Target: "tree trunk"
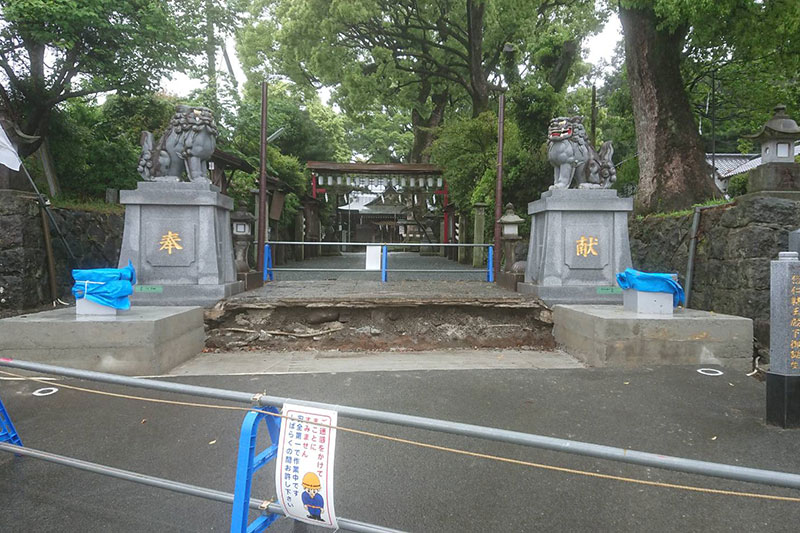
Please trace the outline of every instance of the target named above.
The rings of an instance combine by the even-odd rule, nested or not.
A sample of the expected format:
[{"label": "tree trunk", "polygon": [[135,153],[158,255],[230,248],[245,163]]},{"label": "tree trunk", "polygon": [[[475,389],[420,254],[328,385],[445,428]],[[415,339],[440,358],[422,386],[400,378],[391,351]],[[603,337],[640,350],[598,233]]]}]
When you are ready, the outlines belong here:
[{"label": "tree trunk", "polygon": [[51,197],[56,197],[60,196],[61,192],[59,181],[56,172],[52,156],[47,139],[45,138],[39,148],[39,155],[41,160],[43,171],[45,175],[49,192]]},{"label": "tree trunk", "polygon": [[441,124],[447,104],[449,96],[446,90],[441,93],[432,95],[433,110],[426,119],[416,108],[412,110],[412,122],[414,137],[414,141],[409,158],[409,163],[430,163],[430,154],[428,150],[432,144],[434,139],[434,130]]},{"label": "tree trunk", "polygon": [[470,77],[470,86],[468,90],[472,100],[472,117],[476,117],[489,109],[489,85],[486,73],[483,66],[483,25],[485,10],[485,2],[480,0],[467,0],[466,4],[468,27],[468,50]]},{"label": "tree trunk", "polygon": [[619,9],[624,35],[628,78],[632,100],[640,169],[640,179],[635,201],[637,212],[671,211],[685,208],[719,195],[707,164],[702,143],[698,134],[680,72],[680,59],[685,36],[688,28],[684,27],[670,31],[657,29],[659,21],[652,9]]}]

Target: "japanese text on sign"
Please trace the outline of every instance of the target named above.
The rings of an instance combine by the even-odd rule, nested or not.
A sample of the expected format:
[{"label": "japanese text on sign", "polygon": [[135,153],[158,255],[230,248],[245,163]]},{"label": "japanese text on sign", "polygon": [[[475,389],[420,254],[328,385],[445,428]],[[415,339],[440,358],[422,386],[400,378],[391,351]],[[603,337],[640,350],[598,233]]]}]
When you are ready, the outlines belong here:
[{"label": "japanese text on sign", "polygon": [[789,347],[789,368],[793,370],[800,370],[800,274],[794,274],[791,276],[790,299],[790,321],[791,335]]},{"label": "japanese text on sign", "polygon": [[334,465],[337,413],[332,411],[288,404],[284,404],[283,411],[284,418],[281,425],[276,471],[276,491],[280,503],[287,516],[307,523],[334,528],[338,528],[334,508]]}]

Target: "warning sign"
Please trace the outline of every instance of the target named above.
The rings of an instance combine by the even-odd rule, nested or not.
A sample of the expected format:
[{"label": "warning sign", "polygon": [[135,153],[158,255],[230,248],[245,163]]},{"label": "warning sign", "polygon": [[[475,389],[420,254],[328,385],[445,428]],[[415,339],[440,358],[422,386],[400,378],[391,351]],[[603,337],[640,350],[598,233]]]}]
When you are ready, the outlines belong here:
[{"label": "warning sign", "polygon": [[283,406],[282,414],[286,417],[282,420],[276,468],[276,490],[279,502],[287,516],[308,523],[325,527],[338,528],[334,507],[334,460],[337,417],[337,413],[333,411],[289,404]]}]

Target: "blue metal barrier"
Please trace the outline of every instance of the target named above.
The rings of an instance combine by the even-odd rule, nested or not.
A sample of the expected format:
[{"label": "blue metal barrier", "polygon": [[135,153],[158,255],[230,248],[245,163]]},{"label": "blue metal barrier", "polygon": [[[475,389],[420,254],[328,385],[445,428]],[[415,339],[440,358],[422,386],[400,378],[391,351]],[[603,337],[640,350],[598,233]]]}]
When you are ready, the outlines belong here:
[{"label": "blue metal barrier", "polygon": [[487,282],[494,282],[494,247],[489,245],[488,249],[487,270]]},{"label": "blue metal barrier", "polygon": [[0,442],[7,442],[14,445],[23,446],[20,438],[7,412],[1,398],[0,400]]},{"label": "blue metal barrier", "polygon": [[264,251],[263,279],[266,282],[269,278],[269,281],[274,281],[273,260],[271,248],[270,244],[265,244]]},{"label": "blue metal barrier", "polygon": [[[244,419],[240,436],[232,515],[230,533],[255,533],[263,531],[271,525],[281,515],[265,512],[251,523],[249,523],[249,506],[251,495],[252,482],[254,473],[276,457],[278,448],[281,419],[267,413],[280,414],[279,410],[275,407],[265,407],[257,411],[248,412]],[[266,423],[271,445],[257,455],[255,450],[258,431],[258,427],[263,419]]]},{"label": "blue metal barrier", "polygon": [[388,255],[387,246],[383,244],[381,252],[381,281],[386,283],[387,279],[387,259]]}]

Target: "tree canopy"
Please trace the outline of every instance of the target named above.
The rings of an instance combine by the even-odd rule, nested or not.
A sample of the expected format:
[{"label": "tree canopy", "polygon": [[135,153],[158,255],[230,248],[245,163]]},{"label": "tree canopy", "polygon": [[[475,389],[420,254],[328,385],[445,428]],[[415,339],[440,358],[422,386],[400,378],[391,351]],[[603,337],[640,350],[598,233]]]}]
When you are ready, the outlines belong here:
[{"label": "tree canopy", "polygon": [[[164,75],[185,67],[190,56],[198,51],[197,24],[197,0],[187,0],[166,2],[159,0],[91,0],[79,2],[72,0],[0,0],[0,10],[4,23],[0,29],[0,66],[4,74],[0,95],[7,113],[26,135],[46,137],[51,113],[58,104],[73,98],[111,91],[131,94],[156,89]],[[39,148],[41,140],[20,146],[21,155],[25,156]]]},{"label": "tree canopy", "polygon": [[[592,86],[597,86],[596,141],[614,140],[619,188],[638,186],[636,207],[642,212],[683,208],[716,193],[704,153],[755,150],[741,135],[757,130],[777,103],[787,103],[790,114],[800,115],[800,3],[790,0],[625,0],[602,3],[586,0],[231,0],[207,0],[0,0],[0,99],[3,115],[34,141],[20,146],[21,156],[30,155],[47,136],[66,193],[101,194],[105,186],[123,187],[137,178],[128,168],[138,151],[138,129],[159,131],[177,101],[156,92],[164,76],[182,69],[204,84],[180,103],[212,107],[220,124],[220,146],[258,164],[260,81],[270,80],[270,132],[285,128],[269,149],[271,169],[301,194],[305,189],[304,161],[435,162],[445,169],[458,210],[468,210],[474,201],[493,202],[493,180],[497,154],[497,95],[506,92],[506,196],[520,209],[552,182],[545,148],[547,123],[555,115],[584,115],[588,128],[592,111]],[[610,16],[620,15],[625,42],[606,68],[585,62],[585,40]],[[241,87],[236,85],[224,40],[234,35],[236,52],[248,81]],[[106,178],[90,161],[115,170]],[[243,192],[255,176],[237,178]]]}]

